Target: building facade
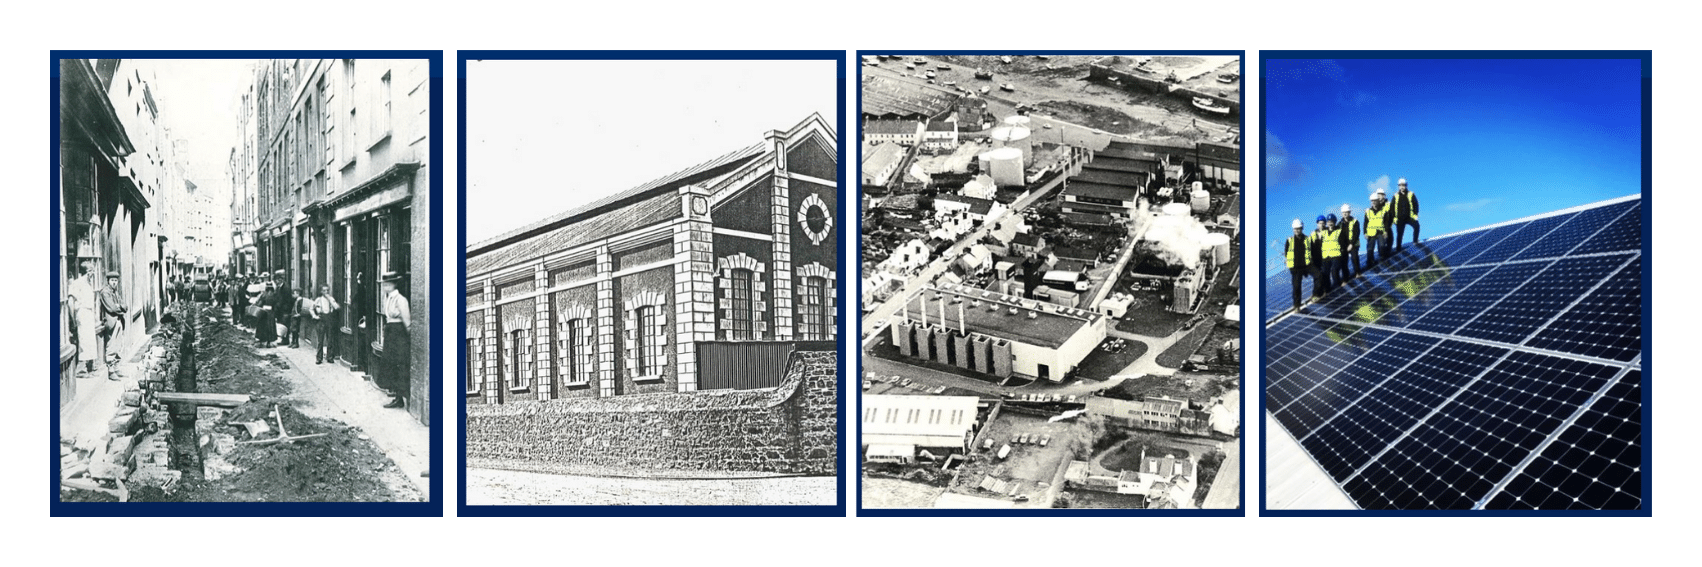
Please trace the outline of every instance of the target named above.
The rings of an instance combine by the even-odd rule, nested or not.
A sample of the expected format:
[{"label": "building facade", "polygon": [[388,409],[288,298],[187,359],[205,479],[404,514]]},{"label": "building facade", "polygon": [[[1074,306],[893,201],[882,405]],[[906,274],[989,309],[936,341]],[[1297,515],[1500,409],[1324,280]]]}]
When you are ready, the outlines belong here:
[{"label": "building facade", "polygon": [[[114,335],[109,345],[113,352],[123,351],[143,339],[158,322],[171,267],[166,259],[165,227],[160,207],[172,188],[184,186],[183,164],[172,135],[160,113],[155,87],[158,83],[152,60],[64,59],[59,61],[59,232],[57,236],[58,284],[62,294],[85,261],[91,264],[95,287],[105,287],[105,274],[115,272],[119,275],[119,292],[130,313],[122,330]],[[76,396],[73,364],[78,350],[97,347],[72,343],[69,312],[63,294],[60,298],[58,339],[61,382],[61,404],[69,403]]]},{"label": "building facade", "polygon": [[796,350],[834,350],[838,326],[837,137],[821,116],[812,116],[789,129],[767,132],[763,141],[680,172],[469,247],[466,252],[466,398],[469,403],[608,397],[636,394],[773,387],[780,382],[787,358]]},{"label": "building facade", "polygon": [[[397,357],[410,361],[409,411],[423,423],[429,418],[430,310],[430,125],[431,93],[429,60],[301,59],[260,61],[254,73],[252,236],[237,253],[243,259],[248,244],[253,246],[252,274],[283,272],[292,288],[308,292],[327,285],[343,307],[329,343],[335,359],[359,372],[374,369]],[[409,352],[385,352],[380,282],[385,274],[394,272],[402,276],[398,287],[409,299],[412,329]],[[234,174],[239,180],[248,176],[248,163],[239,163]],[[233,188],[233,204],[245,197],[243,187]],[[248,227],[246,215],[236,222]]]}]

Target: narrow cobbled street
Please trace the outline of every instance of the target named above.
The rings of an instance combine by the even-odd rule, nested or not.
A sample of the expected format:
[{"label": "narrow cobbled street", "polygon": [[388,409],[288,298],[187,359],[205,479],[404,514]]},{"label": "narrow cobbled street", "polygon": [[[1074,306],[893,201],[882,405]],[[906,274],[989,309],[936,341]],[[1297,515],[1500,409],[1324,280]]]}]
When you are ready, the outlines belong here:
[{"label": "narrow cobbled street", "polygon": [[166,309],[171,316],[118,367],[119,380],[106,380],[87,396],[112,398],[110,404],[88,403],[66,412],[62,426],[64,500],[311,502],[422,501],[428,489],[429,454],[426,428],[402,410],[381,408],[389,397],[364,376],[332,361],[316,365],[310,340],[297,347],[258,348],[252,332],[231,323],[227,306],[181,302]]}]

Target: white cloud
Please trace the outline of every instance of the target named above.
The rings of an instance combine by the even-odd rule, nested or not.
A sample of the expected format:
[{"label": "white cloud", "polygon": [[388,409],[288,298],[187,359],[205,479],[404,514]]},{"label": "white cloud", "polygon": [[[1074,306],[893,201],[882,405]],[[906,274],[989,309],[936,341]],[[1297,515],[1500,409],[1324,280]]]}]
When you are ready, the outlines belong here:
[{"label": "white cloud", "polygon": [[1381,189],[1388,193],[1392,193],[1390,186],[1390,179],[1388,175],[1383,175],[1367,183],[1367,196],[1374,194],[1377,190]]}]

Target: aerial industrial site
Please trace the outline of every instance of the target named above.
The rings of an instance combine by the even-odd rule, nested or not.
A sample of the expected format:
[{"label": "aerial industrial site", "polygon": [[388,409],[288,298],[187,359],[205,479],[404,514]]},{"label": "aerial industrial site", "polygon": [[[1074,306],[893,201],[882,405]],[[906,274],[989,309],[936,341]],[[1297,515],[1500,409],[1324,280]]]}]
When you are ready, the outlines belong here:
[{"label": "aerial industrial site", "polygon": [[1241,326],[1241,60],[1235,56],[968,56],[864,55],[861,61],[860,189],[862,346],[860,416],[863,508],[1015,508],[1230,509],[1240,507]]}]

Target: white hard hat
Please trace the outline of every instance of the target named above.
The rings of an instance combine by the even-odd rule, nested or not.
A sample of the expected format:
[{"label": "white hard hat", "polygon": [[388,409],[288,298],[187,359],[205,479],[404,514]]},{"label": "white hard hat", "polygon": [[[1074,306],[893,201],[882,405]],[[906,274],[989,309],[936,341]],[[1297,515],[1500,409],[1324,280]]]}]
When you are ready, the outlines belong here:
[{"label": "white hard hat", "polygon": [[1292,228],[1299,229],[1305,228],[1302,222],[1300,219],[1297,218],[1292,221]]},{"label": "white hard hat", "polygon": [[1405,185],[1407,184],[1407,180],[1405,178],[1401,178],[1397,181],[1399,185]]},{"label": "white hard hat", "polygon": [[1347,214],[1351,212],[1352,209],[1350,205],[1344,203],[1340,209],[1343,214]]},{"label": "white hard hat", "polygon": [[1379,197],[1386,196],[1386,192],[1384,188],[1379,188],[1373,193],[1374,197]]}]

